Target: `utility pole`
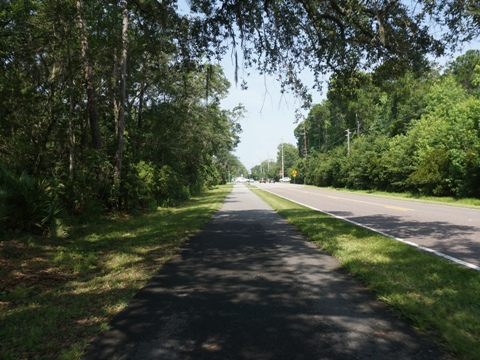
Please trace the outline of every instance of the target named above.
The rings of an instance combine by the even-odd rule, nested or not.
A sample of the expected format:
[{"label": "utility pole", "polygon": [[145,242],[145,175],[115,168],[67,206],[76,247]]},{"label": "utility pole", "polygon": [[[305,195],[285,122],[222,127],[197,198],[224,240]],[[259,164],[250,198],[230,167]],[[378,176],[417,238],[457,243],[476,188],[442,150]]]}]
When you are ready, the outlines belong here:
[{"label": "utility pole", "polygon": [[350,137],[351,133],[349,129],[347,129],[346,131],[347,135],[346,133],[347,139],[347,153],[349,157],[350,151]]},{"label": "utility pole", "polygon": [[286,177],[284,175],[284,153],[283,138],[282,139],[282,144],[281,142],[282,146],[282,178]]},{"label": "utility pole", "polygon": [[305,169],[304,180],[304,184],[306,184],[306,177],[308,170],[308,152],[307,148],[306,131],[306,122],[304,119],[304,144],[305,162]]}]

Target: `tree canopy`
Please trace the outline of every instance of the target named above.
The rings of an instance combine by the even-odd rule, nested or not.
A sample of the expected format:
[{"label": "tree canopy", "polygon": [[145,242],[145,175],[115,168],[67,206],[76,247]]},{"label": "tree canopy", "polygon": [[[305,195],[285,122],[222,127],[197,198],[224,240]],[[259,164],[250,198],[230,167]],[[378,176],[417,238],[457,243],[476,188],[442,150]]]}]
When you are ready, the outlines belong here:
[{"label": "tree canopy", "polygon": [[[222,109],[220,104],[230,85],[219,66],[209,63],[203,55],[195,36],[195,22],[179,14],[175,2],[139,1],[111,1],[55,0],[44,1],[3,1],[0,6],[0,165],[3,169],[0,185],[0,222],[13,226],[26,227],[14,221],[12,208],[7,204],[35,208],[35,198],[46,198],[41,196],[31,197],[31,193],[55,189],[50,195],[70,213],[76,214],[107,209],[128,210],[173,203],[207,187],[227,181],[229,167],[238,165],[237,160],[227,155],[238,143],[241,130],[238,122],[244,108]],[[27,185],[36,181],[47,182],[52,186]],[[15,178],[26,186],[12,187]],[[40,224],[45,232],[49,224]]]},{"label": "tree canopy", "polygon": [[243,66],[257,68],[260,72],[276,75],[284,88],[302,95],[308,106],[309,102],[308,91],[297,75],[305,68],[312,70],[318,87],[325,74],[357,70],[380,70],[385,79],[403,75],[408,68],[421,72],[428,66],[427,55],[439,56],[462,41],[470,40],[478,36],[480,29],[480,6],[475,0],[420,0],[409,3],[396,0],[362,1],[338,0],[262,0],[226,0],[213,2],[206,0],[190,0],[192,12],[202,15],[201,35],[205,41],[214,44],[215,52],[210,52],[209,56],[222,56],[227,50],[224,40],[229,40],[233,46],[233,53],[238,65],[238,53],[243,55]]}]

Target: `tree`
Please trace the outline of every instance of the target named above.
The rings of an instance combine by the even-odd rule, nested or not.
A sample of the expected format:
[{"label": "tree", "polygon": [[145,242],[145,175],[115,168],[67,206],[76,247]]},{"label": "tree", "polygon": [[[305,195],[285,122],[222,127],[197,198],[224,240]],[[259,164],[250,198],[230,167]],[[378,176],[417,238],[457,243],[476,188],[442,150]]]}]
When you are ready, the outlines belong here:
[{"label": "tree", "polygon": [[479,126],[480,116],[480,104],[479,100],[471,96],[456,83],[453,77],[449,76],[443,78],[441,82],[432,86],[429,98],[430,105],[429,110],[411,129],[407,135],[416,139],[414,156],[416,168],[407,180],[425,193],[443,196],[447,195],[460,197],[469,196],[479,196],[478,186],[480,179],[479,165],[480,161],[480,130]]},{"label": "tree", "polygon": [[[226,51],[224,40],[229,39],[237,55],[236,47],[240,47],[244,56],[244,65],[255,67],[261,72],[275,74],[279,79],[284,89],[292,90],[309,101],[307,90],[297,75],[306,67],[311,68],[319,86],[323,74],[360,68],[367,69],[383,66],[384,74],[402,74],[407,68],[422,69],[428,64],[425,58],[427,54],[439,55],[443,53],[445,45],[440,39],[435,39],[429,31],[425,19],[428,15],[414,7],[410,8],[403,2],[387,0],[371,2],[338,0],[326,1],[314,0],[248,1],[226,0],[215,2],[204,0],[190,0],[192,12],[204,14],[203,34],[210,34],[209,39],[217,48],[210,56],[218,56]],[[427,9],[431,9],[431,1],[425,1]]]},{"label": "tree", "polygon": [[452,73],[455,77],[458,82],[467,90],[471,92],[474,92],[478,90],[480,84],[477,83],[478,69],[480,65],[480,50],[469,50],[463,55],[457,57],[455,61],[451,62],[448,66],[448,71]]},{"label": "tree", "polygon": [[138,198],[169,196],[167,191],[153,191],[149,186],[174,189],[164,184],[180,183],[179,190],[172,191],[172,197],[199,190],[221,180],[217,161],[238,144],[241,129],[237,122],[241,109],[225,110],[220,108],[220,99],[227,93],[229,84],[219,68],[204,62],[203,45],[196,42],[199,21],[177,14],[175,1],[92,2],[51,0],[39,1],[5,2],[0,15],[0,162],[18,175],[24,171],[41,179],[55,178],[62,186],[58,193],[70,212],[75,213],[85,211],[89,208],[120,207],[126,209],[146,204]]},{"label": "tree", "polygon": [[313,150],[316,151],[326,151],[329,147],[329,140],[333,139],[331,118],[330,111],[330,104],[326,99],[320,104],[313,105],[304,121],[298,125],[294,131],[294,134],[297,139],[297,146],[299,155],[305,156],[305,141],[307,145],[307,151]]},{"label": "tree", "polygon": [[83,13],[83,0],[76,0],[77,16],[77,25],[79,30],[81,51],[82,67],[86,90],[87,98],[87,104],[90,127],[92,143],[92,148],[99,151],[102,147],[102,144],[99,123],[99,117],[97,107],[97,96],[93,78],[93,72],[89,57],[90,56],[87,35],[86,24]]},{"label": "tree", "polygon": [[419,17],[431,16],[434,22],[448,29],[443,34],[443,40],[454,45],[458,45],[465,41],[469,41],[480,35],[480,4],[475,0],[423,0],[418,3],[423,4],[423,11],[419,13]]},{"label": "tree", "polygon": [[119,112],[115,114],[115,122],[116,144],[114,170],[114,186],[118,189],[120,186],[124,147],[125,115],[127,66],[128,44],[128,31],[129,17],[128,2],[127,0],[123,0],[122,7],[122,25],[121,48],[120,73],[120,90],[118,102],[116,108]]}]

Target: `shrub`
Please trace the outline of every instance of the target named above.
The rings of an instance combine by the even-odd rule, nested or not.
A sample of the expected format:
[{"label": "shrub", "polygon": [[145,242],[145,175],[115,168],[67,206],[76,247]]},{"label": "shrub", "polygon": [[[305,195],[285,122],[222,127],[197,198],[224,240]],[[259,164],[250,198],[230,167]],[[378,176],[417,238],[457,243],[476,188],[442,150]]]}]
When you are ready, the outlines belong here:
[{"label": "shrub", "polygon": [[19,176],[14,175],[4,167],[0,166],[0,224],[5,228],[16,229],[31,232],[63,237],[66,236],[66,231],[63,225],[62,220],[63,209],[58,200],[56,188],[44,179],[36,179],[24,173]]},{"label": "shrub", "polygon": [[188,188],[185,184],[181,176],[170,167],[168,165],[164,165],[158,172],[156,197],[159,201],[159,205],[165,206],[172,205],[181,200],[187,200],[190,196],[190,192]]},{"label": "shrub", "polygon": [[140,161],[140,162],[124,167],[124,175],[121,192],[122,200],[122,208],[125,210],[133,210],[149,208],[155,208],[158,206],[172,206],[180,200],[185,200],[190,197],[190,193],[181,176],[169,166],[165,165],[160,168],[151,162]]}]

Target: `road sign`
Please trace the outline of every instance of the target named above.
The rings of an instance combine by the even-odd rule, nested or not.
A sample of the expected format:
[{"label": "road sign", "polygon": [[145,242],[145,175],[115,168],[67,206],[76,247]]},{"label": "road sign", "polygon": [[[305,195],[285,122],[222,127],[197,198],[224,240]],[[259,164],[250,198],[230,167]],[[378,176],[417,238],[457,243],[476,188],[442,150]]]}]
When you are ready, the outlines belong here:
[{"label": "road sign", "polygon": [[293,177],[296,177],[297,173],[296,169],[295,171],[294,169],[292,172]]}]

